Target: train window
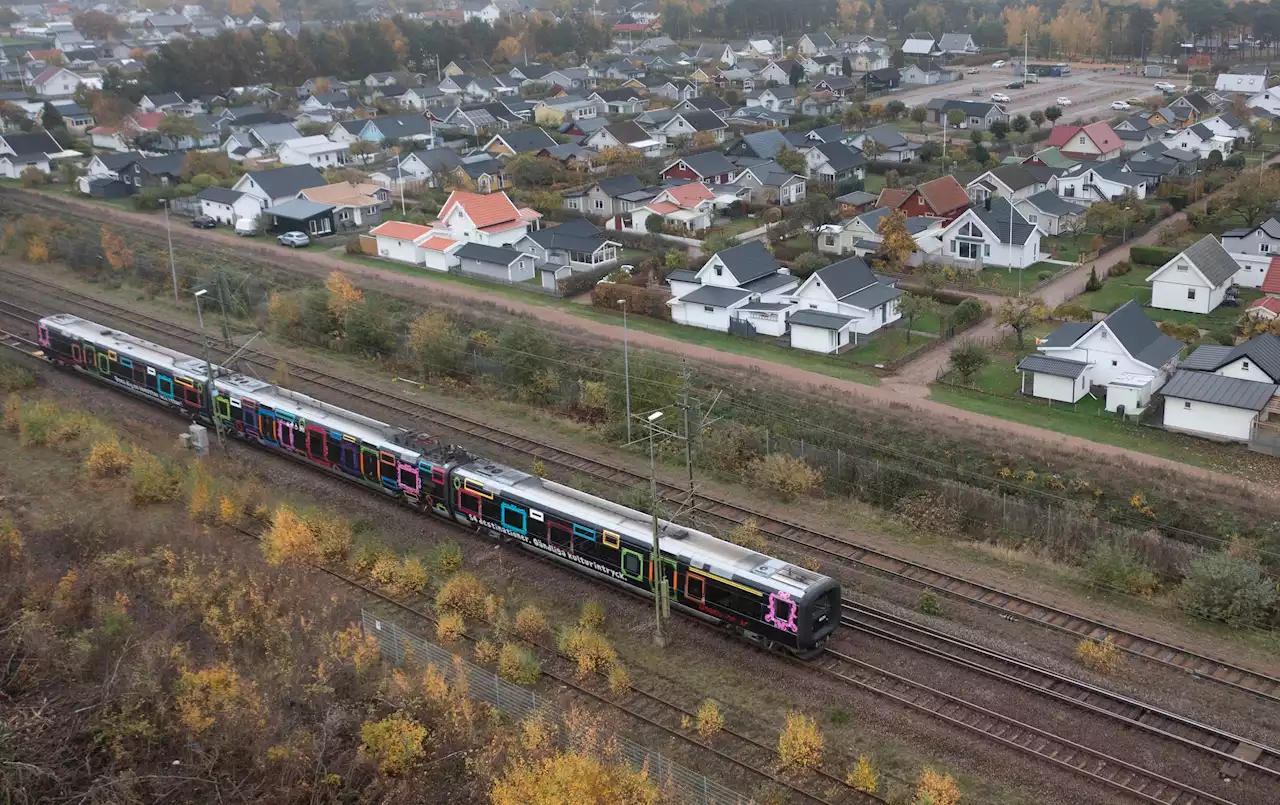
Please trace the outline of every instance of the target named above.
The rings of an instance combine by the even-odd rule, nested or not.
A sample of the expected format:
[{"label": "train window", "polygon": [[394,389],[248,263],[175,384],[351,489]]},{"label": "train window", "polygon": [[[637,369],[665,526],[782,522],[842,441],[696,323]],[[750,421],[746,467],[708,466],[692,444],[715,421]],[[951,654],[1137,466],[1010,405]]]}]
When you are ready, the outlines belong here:
[{"label": "train window", "polygon": [[381,475],[383,479],[392,483],[396,483],[397,477],[397,460],[394,455],[383,450],[380,455],[380,459]]},{"label": "train window", "polygon": [[273,414],[258,411],[258,429],[260,434],[264,439],[274,442],[276,437],[275,428],[276,421]]},{"label": "train window", "polygon": [[465,514],[469,514],[478,517],[480,516],[481,500],[478,494],[468,489],[460,489],[458,492],[458,509]]},{"label": "train window", "polygon": [[362,474],[365,479],[376,484],[379,480],[378,472],[379,458],[378,453],[364,447],[360,447],[361,470]]},{"label": "train window", "polygon": [[97,358],[97,366],[99,372],[105,375],[111,375],[111,361],[107,354],[99,352]]},{"label": "train window", "polygon": [[446,483],[445,469],[438,467],[432,467],[431,471],[432,483],[443,487]]},{"label": "train window", "polygon": [[219,419],[229,420],[232,418],[231,405],[229,399],[224,396],[217,396],[214,398],[215,414]]},{"label": "train window", "polygon": [[692,573],[687,573],[685,583],[685,596],[691,600],[700,601],[704,601],[705,578]]},{"label": "train window", "polygon": [[728,586],[713,581],[708,583],[704,584],[704,600],[708,603],[731,610],[735,609],[733,597]]},{"label": "train window", "polygon": [[249,404],[242,403],[242,419],[245,426],[252,430],[256,430],[257,423],[256,410]]},{"label": "train window", "polygon": [[546,528],[548,541],[555,546],[568,550],[572,550],[572,533],[570,527],[564,523],[550,519],[546,519]]},{"label": "train window", "polygon": [[143,387],[147,387],[147,367],[142,364],[135,363],[133,366],[133,382],[137,385]]},{"label": "train window", "polygon": [[823,596],[815,601],[811,611],[811,620],[815,628],[825,624],[830,617],[831,603],[828,596]]},{"label": "train window", "polygon": [[644,573],[646,564],[642,555],[629,549],[623,548],[621,551],[621,569],[625,577],[639,581],[644,581],[645,577]]},{"label": "train window", "polygon": [[786,629],[795,613],[795,605],[793,601],[783,598],[770,596],[769,613],[772,623],[779,628]]},{"label": "train window", "polygon": [[508,503],[504,502],[501,505],[501,522],[503,526],[520,533],[526,533],[527,529],[527,517],[526,512],[518,507]]},{"label": "train window", "polygon": [[595,530],[574,524],[573,531],[575,538],[594,542],[597,538]]},{"label": "train window", "polygon": [[172,399],[174,395],[172,378],[168,376],[158,374],[156,379],[157,387],[157,392],[163,396]]},{"label": "train window", "polygon": [[604,546],[610,548],[617,549],[620,544],[620,536],[616,533],[605,529],[602,533]]},{"label": "train window", "polygon": [[189,386],[183,385],[183,400],[188,406],[195,407],[200,407],[202,403],[202,386]]},{"label": "train window", "polygon": [[491,496],[481,496],[481,518],[491,522],[501,522],[502,515],[499,502]]},{"label": "train window", "polygon": [[399,471],[399,482],[402,487],[416,494],[419,490],[419,474],[416,468],[406,464],[401,464],[398,469]]},{"label": "train window", "polygon": [[307,453],[312,459],[319,460],[324,460],[325,456],[325,432],[309,426],[306,433],[307,443]]},{"label": "train window", "polygon": [[343,441],[340,434],[330,431],[327,434],[327,450],[326,457],[330,462],[339,463],[344,463],[343,452]]}]

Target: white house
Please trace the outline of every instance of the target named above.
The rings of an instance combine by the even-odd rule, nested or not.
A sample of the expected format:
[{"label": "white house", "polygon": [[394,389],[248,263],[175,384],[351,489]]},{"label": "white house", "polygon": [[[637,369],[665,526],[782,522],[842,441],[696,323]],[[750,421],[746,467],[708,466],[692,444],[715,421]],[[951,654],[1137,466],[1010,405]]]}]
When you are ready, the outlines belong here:
[{"label": "white house", "polygon": [[926,32],[914,32],[909,34],[902,46],[902,54],[909,56],[932,56],[941,55],[941,51],[933,36]]},{"label": "white house", "polygon": [[1040,230],[1002,198],[989,199],[986,205],[968,208],[944,228],[941,234],[942,254],[963,265],[967,261],[976,266],[987,265],[1024,269],[1039,261],[1041,237]]},{"label": "white house", "polygon": [[257,199],[262,208],[272,207],[296,199],[298,192],[304,189],[328,184],[322,174],[314,166],[308,165],[289,166],[245,173],[233,186],[232,190]]},{"label": "white house", "polygon": [[1206,314],[1220,306],[1240,267],[1213,235],[1207,235],[1199,241],[1186,249],[1149,276],[1147,281],[1152,285],[1151,307],[1156,308]]},{"label": "white house", "polygon": [[606,229],[644,233],[648,232],[648,218],[655,215],[662,217],[664,221],[664,230],[668,233],[696,233],[711,227],[715,194],[700,182],[690,182],[683,185],[666,188],[646,204],[610,218],[606,223]]},{"label": "white house", "polygon": [[1138,199],[1146,199],[1146,180],[1142,175],[1125,170],[1122,166],[1112,162],[1082,162],[1068,168],[1050,180],[1049,186],[1061,197],[1072,203],[1089,206],[1096,202],[1114,201],[1131,194]]},{"label": "white house", "polygon": [[805,33],[798,41],[796,45],[796,52],[808,56],[833,52],[836,48],[835,43],[827,32]]},{"label": "white house", "polygon": [[1240,267],[1234,279],[1234,284],[1241,287],[1260,288],[1269,293],[1268,286],[1280,289],[1280,275],[1267,284],[1268,270],[1274,257],[1280,257],[1280,220],[1272,217],[1254,226],[1239,228],[1224,232],[1221,239],[1222,245]]},{"label": "white house", "polygon": [[1251,133],[1248,125],[1233,114],[1225,113],[1202,119],[1198,121],[1198,125],[1203,125],[1216,135],[1229,138],[1233,140],[1240,139],[1247,139]]},{"label": "white house", "polygon": [[1255,95],[1267,89],[1267,75],[1222,73],[1218,75],[1215,84],[1215,91]]},{"label": "white house", "polygon": [[1280,403],[1275,397],[1280,379],[1280,338],[1268,332],[1236,346],[1205,345],[1197,348],[1183,363],[1162,390],[1165,397],[1164,424],[1166,428],[1214,439],[1247,442],[1253,437],[1257,423],[1280,416]]},{"label": "white house", "polygon": [[54,66],[46,69],[35,78],[32,83],[39,97],[45,98],[73,96],[82,82],[82,78],[77,74],[63,67]]},{"label": "white house", "polygon": [[898,300],[904,293],[891,282],[876,276],[860,257],[850,257],[818,270],[805,280],[789,299],[794,305],[788,318],[792,348],[823,353],[834,353],[857,343],[857,336],[869,334],[900,319]]},{"label": "white house", "polygon": [[1217,134],[1210,128],[1202,123],[1198,123],[1186,128],[1167,132],[1160,142],[1171,149],[1176,148],[1196,153],[1201,159],[1207,159],[1213,151],[1217,151],[1224,158],[1230,155],[1235,144],[1232,137]]},{"label": "white house", "polygon": [[486,0],[465,0],[462,4],[462,12],[464,22],[476,20],[492,26],[500,19],[501,13],[497,5]]},{"label": "white house", "polygon": [[200,213],[228,226],[235,226],[238,221],[243,220],[251,221],[258,217],[262,209],[260,201],[252,196],[226,188],[211,186],[199,192]]},{"label": "white house", "polygon": [[674,272],[668,279],[674,297],[666,303],[671,307],[673,322],[724,332],[730,331],[732,321],[747,323],[758,333],[780,337],[787,331],[786,311],[792,306],[786,296],[797,288],[798,280],[779,264],[760,241],[751,241],[717,253],[697,272]]},{"label": "white house", "polygon": [[526,235],[529,230],[538,228],[541,214],[530,208],[518,208],[505,193],[479,194],[457,191],[453,191],[442,207],[433,228],[436,232],[462,242],[498,247],[514,244]]},{"label": "white house", "polygon": [[1152,394],[1160,390],[1176,366],[1182,343],[1160,332],[1159,328],[1142,310],[1136,301],[1130,300],[1099,322],[1076,322],[1065,324],[1036,344],[1040,354],[1027,356],[1017,367],[1023,374],[1023,393],[1049,400],[1074,403],[1096,386],[1106,386],[1106,410],[1115,411],[1122,405],[1126,414],[1136,414],[1146,407]]},{"label": "white house", "polygon": [[457,263],[454,254],[462,244],[449,236],[435,232],[429,227],[397,221],[387,221],[372,229],[369,233],[376,239],[378,255],[387,259],[425,267],[432,270],[444,272]]},{"label": "white house", "polygon": [[1084,220],[1086,209],[1079,205],[1068,202],[1050,190],[1044,190],[1015,201],[1015,209],[1040,230],[1043,235],[1054,236],[1075,232]]},{"label": "white house", "polygon": [[278,159],[283,165],[310,165],[320,169],[337,167],[347,164],[350,160],[349,144],[336,142],[323,135],[314,135],[287,140],[279,146]]}]

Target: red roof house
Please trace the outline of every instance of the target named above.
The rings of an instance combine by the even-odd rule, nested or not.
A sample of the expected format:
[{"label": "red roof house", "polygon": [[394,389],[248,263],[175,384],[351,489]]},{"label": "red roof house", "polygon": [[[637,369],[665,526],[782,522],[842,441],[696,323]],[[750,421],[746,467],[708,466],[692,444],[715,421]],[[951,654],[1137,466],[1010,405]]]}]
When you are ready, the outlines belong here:
[{"label": "red roof house", "polygon": [[936,179],[923,183],[911,191],[896,207],[904,212],[908,217],[931,216],[950,220],[960,215],[970,205],[970,200],[963,186],[952,175],[945,175]]},{"label": "red roof house", "polygon": [[1046,147],[1057,147],[1065,157],[1080,160],[1103,161],[1117,158],[1121,155],[1122,141],[1107,122],[1100,121],[1084,126],[1055,126],[1045,143]]}]

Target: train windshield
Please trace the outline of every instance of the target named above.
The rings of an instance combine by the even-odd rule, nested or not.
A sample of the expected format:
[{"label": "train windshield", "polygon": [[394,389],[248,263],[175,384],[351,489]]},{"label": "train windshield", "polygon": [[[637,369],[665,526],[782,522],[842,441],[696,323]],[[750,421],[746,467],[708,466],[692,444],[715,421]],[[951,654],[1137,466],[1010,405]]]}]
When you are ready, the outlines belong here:
[{"label": "train windshield", "polygon": [[834,588],[815,600],[811,608],[811,628],[814,639],[820,639],[835,630],[836,620],[834,616],[834,607],[838,604],[840,595],[839,588]]}]

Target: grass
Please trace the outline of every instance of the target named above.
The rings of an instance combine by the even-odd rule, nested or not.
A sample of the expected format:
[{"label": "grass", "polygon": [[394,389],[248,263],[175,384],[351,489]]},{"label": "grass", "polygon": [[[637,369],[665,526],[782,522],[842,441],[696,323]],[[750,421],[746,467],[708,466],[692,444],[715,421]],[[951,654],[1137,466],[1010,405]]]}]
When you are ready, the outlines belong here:
[{"label": "grass", "polygon": [[921,335],[917,333],[912,335],[909,343],[906,339],[906,330],[894,327],[879,331],[871,336],[860,346],[844,354],[849,359],[867,365],[885,364],[923,348],[934,340],[933,336]]},{"label": "grass", "polygon": [[[640,316],[630,316],[627,325],[632,329],[725,352],[791,366],[835,378],[870,385],[878,385],[880,381],[876,374],[847,355],[836,357],[790,349],[764,340],[752,340],[700,328],[681,325]],[[621,316],[612,312],[531,291],[520,287],[416,268],[404,264],[358,255],[341,254],[341,259],[357,264],[448,284],[464,285],[480,290],[489,295],[523,303],[558,309],[586,319],[617,326],[621,325]]]},{"label": "grass", "polygon": [[729,219],[728,223],[722,226],[712,226],[711,233],[729,236],[736,236],[765,225],[763,219],[759,218],[751,218],[744,216],[739,218]]},{"label": "grass", "polygon": [[1006,267],[986,265],[982,270],[982,287],[1001,293],[1012,294],[1028,290],[1041,281],[1038,276],[1045,271],[1053,275],[1072,269],[1068,267],[1050,263],[1038,262],[1024,269],[1015,269],[1011,270]]},{"label": "grass", "polygon": [[884,175],[876,174],[868,174],[864,181],[864,191],[877,194],[885,188],[885,179]]},{"label": "grass", "polygon": [[[1058,247],[1058,254],[1054,258],[1067,261],[1076,261],[1081,254],[1092,251],[1092,241],[1096,236],[1089,233],[1079,233],[1069,236],[1050,236],[1042,239],[1042,249],[1052,255],[1054,247]],[[1108,238],[1109,243],[1116,238]]]},{"label": "grass", "polygon": [[1200,314],[1150,308],[1151,288],[1147,280],[1158,267],[1136,267],[1133,271],[1123,276],[1107,278],[1100,290],[1083,294],[1074,300],[1094,311],[1109,313],[1130,300],[1137,301],[1152,320],[1157,322],[1168,321],[1197,325],[1203,330],[1233,328],[1246,306],[1252,301],[1263,296],[1257,289],[1238,288],[1239,307],[1228,307],[1222,306],[1207,314]]}]

